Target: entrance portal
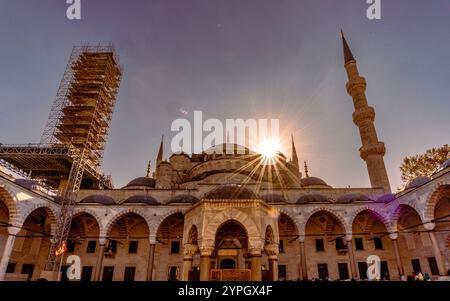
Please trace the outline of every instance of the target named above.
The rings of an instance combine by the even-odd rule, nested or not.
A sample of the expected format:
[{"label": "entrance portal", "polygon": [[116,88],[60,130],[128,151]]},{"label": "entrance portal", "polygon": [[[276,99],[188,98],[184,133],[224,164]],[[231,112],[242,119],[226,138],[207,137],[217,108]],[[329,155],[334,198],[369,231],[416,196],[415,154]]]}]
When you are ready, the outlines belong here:
[{"label": "entrance portal", "polygon": [[235,281],[244,280],[251,280],[250,275],[250,270],[246,267],[249,265],[248,260],[248,241],[247,232],[241,224],[233,220],[229,220],[220,226],[216,234],[215,243],[215,250],[213,253],[212,258],[215,263],[211,275],[211,280]]}]

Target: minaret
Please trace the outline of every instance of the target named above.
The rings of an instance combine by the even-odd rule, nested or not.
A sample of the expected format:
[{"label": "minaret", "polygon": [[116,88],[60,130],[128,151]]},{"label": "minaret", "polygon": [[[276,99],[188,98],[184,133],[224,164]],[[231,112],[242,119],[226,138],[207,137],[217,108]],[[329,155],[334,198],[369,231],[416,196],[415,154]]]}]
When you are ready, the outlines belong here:
[{"label": "minaret", "polygon": [[292,163],[296,165],[298,169],[299,166],[299,163],[297,154],[294,141],[293,135],[291,133],[291,140],[292,144],[291,151],[292,159]]},{"label": "minaret", "polygon": [[156,161],[156,168],[163,160],[163,142],[164,136],[162,136],[160,145]]},{"label": "minaret", "polygon": [[391,192],[390,184],[386,170],[383,157],[386,151],[384,143],[378,140],[374,123],[375,115],[375,111],[373,107],[369,106],[365,94],[366,86],[366,82],[365,78],[360,76],[358,71],[356,62],[341,29],[341,34],[343,43],[344,61],[344,66],[347,72],[348,80],[346,87],[348,94],[352,97],[355,110],[352,116],[355,124],[359,129],[362,145],[360,149],[360,157],[366,162],[368,170],[371,185],[374,189],[380,187],[384,189],[386,193]]}]

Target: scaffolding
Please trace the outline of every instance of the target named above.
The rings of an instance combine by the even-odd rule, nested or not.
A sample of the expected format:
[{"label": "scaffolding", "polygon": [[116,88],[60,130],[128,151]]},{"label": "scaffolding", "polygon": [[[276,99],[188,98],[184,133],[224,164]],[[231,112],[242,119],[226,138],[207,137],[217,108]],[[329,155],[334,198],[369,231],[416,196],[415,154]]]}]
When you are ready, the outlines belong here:
[{"label": "scaffolding", "polygon": [[61,198],[61,212],[58,218],[58,226],[52,240],[52,245],[45,270],[55,272],[59,270],[61,261],[58,250],[64,245],[67,238],[73,214],[73,209],[78,190],[84,185],[88,188],[112,188],[111,179],[100,172],[104,149],[122,74],[122,70],[112,45],[106,46],[86,46],[74,47],[59,87],[39,144],[13,145],[0,145],[0,164],[13,171],[28,178],[36,179],[48,186],[58,190],[58,194]]}]

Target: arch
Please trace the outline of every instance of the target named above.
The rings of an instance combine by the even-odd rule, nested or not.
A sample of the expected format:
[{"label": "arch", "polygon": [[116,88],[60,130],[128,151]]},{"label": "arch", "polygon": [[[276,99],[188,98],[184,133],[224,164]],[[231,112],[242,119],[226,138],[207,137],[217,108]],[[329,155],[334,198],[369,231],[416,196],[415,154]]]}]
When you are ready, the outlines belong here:
[{"label": "arch", "polygon": [[433,192],[429,195],[426,201],[424,211],[424,221],[430,221],[434,219],[435,218],[434,214],[435,208],[437,204],[440,199],[442,193],[449,189],[450,185],[450,180],[447,180],[436,183],[433,188]]},{"label": "arch", "polygon": [[9,218],[10,224],[18,220],[21,212],[20,213],[20,208],[16,205],[17,203],[17,199],[14,194],[5,184],[1,183],[0,184],[0,200],[4,203],[8,210],[9,214]]},{"label": "arch", "polygon": [[398,222],[400,215],[401,211],[405,209],[403,208],[409,208],[415,212],[419,218],[419,219],[423,224],[424,222],[422,218],[422,217],[416,207],[412,204],[406,204],[402,203],[397,206],[393,212],[390,218],[390,222],[391,228],[393,232],[397,232],[398,230]]},{"label": "arch", "polygon": [[114,224],[121,218],[129,214],[135,214],[139,216],[145,220],[148,228],[149,233],[152,233],[149,221],[145,213],[138,209],[132,208],[128,208],[126,209],[121,211],[115,214],[107,223],[104,229],[105,231],[104,233],[108,236]]},{"label": "arch", "polygon": [[187,243],[194,244],[198,244],[198,230],[196,225],[194,224],[193,224],[190,229],[188,233],[187,242]]},{"label": "arch", "polygon": [[265,243],[267,244],[271,244],[275,243],[275,237],[274,232],[271,226],[272,225],[267,225],[265,232]]},{"label": "arch", "polygon": [[321,212],[325,212],[333,216],[340,225],[346,234],[347,233],[351,233],[352,231],[351,226],[350,229],[345,220],[340,214],[333,210],[326,207],[317,207],[307,214],[301,225],[301,235],[304,235],[306,232],[306,226],[309,220],[317,213]]},{"label": "arch", "polygon": [[353,225],[358,215],[364,212],[369,212],[376,216],[378,219],[385,227],[388,232],[391,229],[389,219],[385,217],[382,213],[379,212],[375,209],[368,206],[362,206],[364,207],[360,207],[351,215],[350,220],[351,225],[353,228]]},{"label": "arch", "polygon": [[96,222],[99,228],[99,234],[102,233],[103,233],[103,225],[102,225],[100,216],[95,211],[88,208],[77,208],[74,210],[73,219],[74,219],[84,214],[91,216]]},{"label": "arch", "polygon": [[184,216],[184,214],[187,209],[175,208],[165,213],[158,218],[157,222],[152,224],[152,228],[155,234],[157,234],[156,233],[161,225],[164,221],[164,220],[170,216],[175,214],[180,213]]},{"label": "arch", "polygon": [[220,227],[223,224],[229,220],[234,220],[240,223],[246,231],[249,238],[262,238],[258,228],[256,224],[247,214],[240,210],[233,208],[233,209],[219,212],[215,215],[205,227],[205,231],[202,236],[202,239],[212,239],[214,242],[217,231]]},{"label": "arch", "polygon": [[36,210],[42,208],[45,210],[50,221],[50,224],[56,226],[57,224],[57,220],[58,214],[55,209],[47,204],[42,202],[43,203],[37,203],[30,207],[23,213],[19,223],[22,227],[23,224],[30,215]]},{"label": "arch", "polygon": [[295,225],[297,230],[298,234],[300,234],[301,228],[301,223],[299,223],[298,218],[296,218],[293,214],[293,213],[288,211],[283,208],[278,208],[280,215],[283,214],[289,217]]}]

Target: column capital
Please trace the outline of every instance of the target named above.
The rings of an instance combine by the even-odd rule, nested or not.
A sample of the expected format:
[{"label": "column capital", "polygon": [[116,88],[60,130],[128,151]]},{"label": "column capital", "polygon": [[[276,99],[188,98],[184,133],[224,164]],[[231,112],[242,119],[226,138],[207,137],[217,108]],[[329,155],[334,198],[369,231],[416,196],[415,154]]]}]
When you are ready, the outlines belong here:
[{"label": "column capital", "polygon": [[155,235],[151,234],[153,235],[149,235],[149,244],[156,244],[156,235]]},{"label": "column capital", "polygon": [[201,246],[200,248],[199,246],[201,256],[211,256],[212,252],[214,251],[214,247],[208,246]]},{"label": "column capital", "polygon": [[8,228],[8,234],[11,235],[15,236],[16,235],[20,232],[21,228],[20,227],[10,226]]},{"label": "column capital", "polygon": [[105,246],[107,243],[107,241],[108,239],[104,237],[100,237],[99,240],[99,245],[101,245]]},{"label": "column capital", "polygon": [[352,238],[352,233],[347,233],[345,236],[345,241],[350,242],[351,242],[353,237]]},{"label": "column capital", "polygon": [[276,259],[278,258],[279,250],[279,245],[275,243],[271,244],[269,244],[265,246],[265,249],[264,249],[270,260],[271,259]]},{"label": "column capital", "polygon": [[393,233],[389,233],[389,236],[391,240],[394,240],[398,239],[398,233],[396,232],[391,232]]},{"label": "column capital", "polygon": [[192,258],[194,255],[198,250],[198,246],[194,244],[186,243],[185,245],[184,243],[183,250],[184,258],[187,259]]},{"label": "column capital", "polygon": [[304,235],[300,235],[298,238],[300,243],[304,243],[306,238],[306,236]]},{"label": "column capital", "polygon": [[426,230],[431,231],[435,229],[435,223],[433,222],[426,222],[428,223],[424,223],[423,225]]},{"label": "column capital", "polygon": [[264,245],[264,240],[259,237],[249,237],[248,240],[248,248],[251,249],[257,249],[262,250]]}]

